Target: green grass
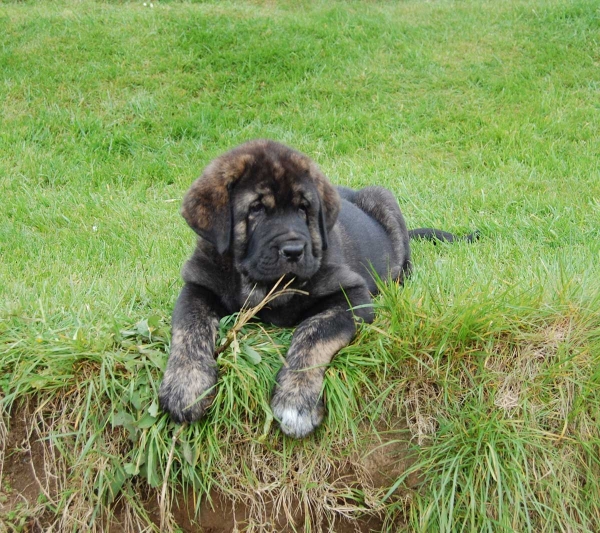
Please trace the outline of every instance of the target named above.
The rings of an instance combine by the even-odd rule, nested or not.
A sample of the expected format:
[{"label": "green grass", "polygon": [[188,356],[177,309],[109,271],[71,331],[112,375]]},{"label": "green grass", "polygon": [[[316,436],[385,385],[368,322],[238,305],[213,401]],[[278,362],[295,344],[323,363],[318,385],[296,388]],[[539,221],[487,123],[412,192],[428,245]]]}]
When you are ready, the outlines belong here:
[{"label": "green grass", "polygon": [[[245,526],[260,532],[262,525],[293,518],[298,531],[334,528],[346,517],[371,520],[372,529],[420,531],[600,531],[600,69],[600,10],[593,0],[415,1],[400,2],[157,2],[152,9],[139,2],[8,2],[0,5],[0,458],[6,471],[23,448],[38,452],[39,499],[12,506],[10,476],[0,486],[0,528],[22,530],[34,522],[61,530],[104,530],[112,519],[132,528],[184,528],[175,500],[204,513],[207,497],[224,497],[246,510]],[[415,272],[404,288],[383,285],[375,324],[362,328],[354,343],[337,357],[326,375],[325,392],[329,412],[321,429],[303,442],[284,437],[272,421],[268,396],[292,332],[255,324],[245,326],[219,360],[220,382],[216,399],[205,421],[180,429],[157,410],[157,391],[169,346],[169,315],[180,287],[179,270],[195,239],[177,212],[184,191],[212,158],[239,142],[267,136],[291,145],[313,157],[334,183],[357,187],[377,183],[393,189],[411,227],[431,225],[459,233],[479,227],[483,237],[476,245],[414,245]],[[368,460],[383,453],[389,479],[380,483]],[[30,437],[9,446],[11,429],[25,425]],[[222,338],[235,319],[223,324]]]}]

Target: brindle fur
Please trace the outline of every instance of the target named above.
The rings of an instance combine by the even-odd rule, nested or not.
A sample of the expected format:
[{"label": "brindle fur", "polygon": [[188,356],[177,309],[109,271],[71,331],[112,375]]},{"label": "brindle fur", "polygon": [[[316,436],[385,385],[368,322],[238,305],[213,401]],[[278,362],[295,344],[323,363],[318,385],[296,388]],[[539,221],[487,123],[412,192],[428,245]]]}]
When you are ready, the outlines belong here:
[{"label": "brindle fur", "polygon": [[174,309],[171,353],[159,394],[161,407],[177,422],[198,420],[210,404],[217,377],[214,356],[215,340],[219,318],[239,310],[244,305],[256,305],[283,274],[292,286],[309,294],[294,294],[275,299],[259,313],[259,319],[281,326],[297,325],[284,365],[277,376],[271,406],[285,434],[300,438],[310,433],[322,422],[325,410],[321,396],[325,368],[340,349],[350,343],[356,332],[356,321],[372,322],[371,294],[377,291],[372,270],[380,277],[401,280],[410,272],[409,234],[396,200],[388,189],[370,187],[357,191],[346,188],[334,188],[316,165],[307,156],[274,141],[258,140],[243,144],[215,159],[192,185],[183,201],[182,215],[199,236],[196,249],[183,268],[184,287]]}]

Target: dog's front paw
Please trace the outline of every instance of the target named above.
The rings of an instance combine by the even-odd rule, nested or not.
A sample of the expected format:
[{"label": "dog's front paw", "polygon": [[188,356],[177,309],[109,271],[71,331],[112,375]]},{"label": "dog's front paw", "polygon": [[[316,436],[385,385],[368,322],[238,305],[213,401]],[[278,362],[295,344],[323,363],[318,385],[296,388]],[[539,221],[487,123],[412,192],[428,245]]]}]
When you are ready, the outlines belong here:
[{"label": "dog's front paw", "polygon": [[272,399],[271,406],[275,419],[279,421],[282,430],[286,435],[297,438],[302,438],[313,432],[321,423],[324,417],[325,411],[324,403],[318,394],[304,393],[296,391],[286,391],[285,388],[278,386]]},{"label": "dog's front paw", "polygon": [[178,423],[195,421],[202,417],[212,402],[218,374],[216,366],[202,365],[185,365],[172,368],[167,367],[159,392],[159,399],[161,408],[170,415],[173,420]]}]

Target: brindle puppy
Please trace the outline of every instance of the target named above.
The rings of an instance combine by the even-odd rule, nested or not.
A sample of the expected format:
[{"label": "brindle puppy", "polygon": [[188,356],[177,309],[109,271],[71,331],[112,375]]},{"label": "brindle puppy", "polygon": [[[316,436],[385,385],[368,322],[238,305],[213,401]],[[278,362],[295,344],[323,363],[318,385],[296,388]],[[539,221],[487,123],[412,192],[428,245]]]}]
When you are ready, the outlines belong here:
[{"label": "brindle puppy", "polygon": [[[253,306],[260,302],[279,279],[293,280],[291,286],[309,294],[287,294],[274,300],[258,314],[260,319],[281,326],[297,325],[284,365],[277,375],[271,406],[284,433],[298,438],[308,435],[322,422],[325,409],[320,395],[326,366],[340,349],[349,344],[355,334],[357,320],[372,322],[371,296],[377,289],[371,270],[381,277],[402,281],[410,271],[409,233],[397,203],[391,192],[380,187],[370,187],[357,191],[345,188],[334,188],[312,160],[299,152],[273,141],[259,140],[246,143],[215,159],[192,185],[183,202],[182,215],[199,236],[196,249],[181,271],[185,284],[173,311],[171,352],[159,394],[161,407],[177,422],[194,421],[203,416],[212,399],[211,393],[217,381],[215,342],[220,318],[240,310],[243,305]],[[451,234],[426,229],[414,231],[414,237],[454,240]]]}]

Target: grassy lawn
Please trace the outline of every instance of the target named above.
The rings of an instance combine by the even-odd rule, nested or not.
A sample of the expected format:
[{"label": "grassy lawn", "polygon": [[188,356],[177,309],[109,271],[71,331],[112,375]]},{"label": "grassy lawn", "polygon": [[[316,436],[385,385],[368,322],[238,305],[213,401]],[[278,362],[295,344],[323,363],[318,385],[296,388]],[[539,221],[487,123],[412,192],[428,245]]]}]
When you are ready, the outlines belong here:
[{"label": "grassy lawn", "polygon": [[[253,530],[348,531],[598,532],[600,525],[600,9],[596,0],[557,0],[353,2],[297,2],[105,3],[83,2],[7,2],[0,7],[0,531],[199,531]],[[157,391],[169,348],[170,312],[181,285],[179,270],[194,246],[194,236],[178,213],[184,191],[212,158],[236,144],[255,137],[271,137],[309,154],[336,185],[381,184],[394,191],[410,227],[434,226],[458,233],[478,228],[483,236],[477,244],[413,244],[415,273],[405,286],[383,285],[374,325],[362,327],[354,343],[339,354],[326,375],[327,418],[316,433],[301,442],[285,437],[272,420],[268,398],[292,332],[260,324],[246,325],[219,359],[220,383],[216,400],[203,422],[178,427],[157,409]],[[222,321],[223,340],[236,317]]]}]

